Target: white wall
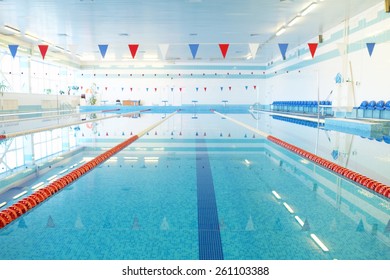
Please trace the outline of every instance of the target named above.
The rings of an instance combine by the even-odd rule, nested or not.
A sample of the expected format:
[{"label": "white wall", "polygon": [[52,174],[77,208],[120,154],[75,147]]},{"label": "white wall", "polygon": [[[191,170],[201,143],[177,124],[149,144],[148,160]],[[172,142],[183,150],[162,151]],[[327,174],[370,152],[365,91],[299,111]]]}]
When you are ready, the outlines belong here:
[{"label": "white wall", "polygon": [[[345,29],[343,23],[324,33],[324,42],[318,45],[314,60],[310,55],[306,44],[287,51],[287,60],[281,62],[280,57],[275,59],[267,71],[266,90],[266,104],[278,100],[317,100],[318,95],[320,100],[325,99],[333,89],[333,95],[331,99],[335,99],[337,93],[335,79],[337,73],[343,74],[345,80],[353,80],[355,99],[355,105],[359,105],[364,100],[390,100],[388,85],[390,62],[390,14],[384,13],[382,3],[349,20],[349,36],[335,39],[335,34]],[[349,51],[344,62],[339,52],[339,43],[348,42]],[[372,56],[369,56],[366,43],[376,43]],[[314,38],[308,42],[318,42],[318,38]]]}]

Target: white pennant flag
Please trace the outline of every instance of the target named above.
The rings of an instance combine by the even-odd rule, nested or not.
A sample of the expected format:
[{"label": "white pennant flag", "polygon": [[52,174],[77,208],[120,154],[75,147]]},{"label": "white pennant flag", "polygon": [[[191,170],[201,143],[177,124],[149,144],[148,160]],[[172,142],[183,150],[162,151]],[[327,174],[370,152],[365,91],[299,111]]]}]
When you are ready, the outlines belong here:
[{"label": "white pennant flag", "polygon": [[169,46],[169,44],[159,44],[160,51],[162,55],[163,60],[165,60],[166,56]]},{"label": "white pennant flag", "polygon": [[341,56],[346,54],[347,52],[347,44],[345,43],[337,43],[337,47],[339,52]]},{"label": "white pennant flag", "polygon": [[255,59],[259,46],[259,43],[249,43],[250,52],[251,52],[252,59]]}]

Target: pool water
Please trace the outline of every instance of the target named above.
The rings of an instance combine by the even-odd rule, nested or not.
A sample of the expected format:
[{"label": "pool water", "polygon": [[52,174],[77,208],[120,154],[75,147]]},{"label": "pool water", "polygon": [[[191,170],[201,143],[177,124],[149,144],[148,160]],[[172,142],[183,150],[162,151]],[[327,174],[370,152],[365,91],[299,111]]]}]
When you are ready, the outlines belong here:
[{"label": "pool water", "polygon": [[[219,131],[213,128],[207,134],[215,133],[216,137],[205,137],[199,131],[199,136],[186,138],[174,137],[148,137],[142,138],[8,226],[0,232],[0,259],[162,259],[166,260],[219,259],[243,260],[266,259],[276,260],[383,259],[390,260],[390,201],[372,193],[263,139],[248,137],[234,138],[218,137]],[[89,160],[105,150],[98,145],[90,145],[64,166],[58,166],[43,176],[26,185],[26,189],[83,160]],[[328,251],[324,251],[312,238],[313,233],[326,245]],[[157,135],[169,135],[175,125],[168,125]]]}]

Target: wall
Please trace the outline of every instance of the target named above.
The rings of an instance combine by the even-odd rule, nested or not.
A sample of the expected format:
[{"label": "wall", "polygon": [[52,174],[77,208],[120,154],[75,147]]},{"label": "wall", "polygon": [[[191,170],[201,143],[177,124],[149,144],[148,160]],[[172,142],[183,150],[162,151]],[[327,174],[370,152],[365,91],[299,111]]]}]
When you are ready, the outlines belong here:
[{"label": "wall", "polygon": [[[390,47],[390,14],[385,13],[382,3],[349,20],[347,24],[347,30],[344,29],[346,23],[342,23],[323,34],[324,40],[319,44],[314,59],[310,54],[306,43],[296,48],[287,51],[286,60],[282,61],[280,56],[271,61],[267,71],[265,103],[271,103],[276,100],[309,100],[326,99],[333,90],[330,100],[337,100],[337,94],[351,94],[354,98],[354,104],[348,104],[354,106],[358,105],[364,100],[390,100],[387,82],[390,63],[390,55],[388,51]],[[335,79],[337,73],[341,73],[346,81],[352,81],[354,92],[348,92],[338,91]],[[366,43],[376,43],[372,56],[368,52]],[[348,54],[343,57],[338,50],[346,43]],[[318,37],[307,42],[318,42]]]},{"label": "wall", "polygon": [[265,83],[260,74],[260,67],[255,67],[256,71],[252,71],[253,66],[244,66],[236,67],[196,65],[192,71],[186,70],[189,66],[177,67],[173,67],[167,66],[162,69],[153,69],[149,68],[132,70],[81,70],[76,78],[77,82],[82,88],[82,92],[87,94],[87,101],[89,98],[88,93],[90,88],[96,85],[99,101],[107,104],[114,103],[117,99],[121,100],[141,100],[142,105],[165,105],[164,99],[168,105],[174,105],[179,106],[185,104],[192,104],[193,99],[199,102],[197,104],[221,104],[222,100],[227,100],[229,104],[252,104],[256,102],[265,89]]}]

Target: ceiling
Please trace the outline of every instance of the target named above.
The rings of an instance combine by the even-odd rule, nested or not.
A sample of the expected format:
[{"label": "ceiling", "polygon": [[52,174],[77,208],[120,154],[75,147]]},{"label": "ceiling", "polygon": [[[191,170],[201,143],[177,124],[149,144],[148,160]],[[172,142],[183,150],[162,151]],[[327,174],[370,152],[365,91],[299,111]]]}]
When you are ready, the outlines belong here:
[{"label": "ceiling", "polygon": [[[7,44],[15,43],[28,47],[49,43],[49,52],[56,52],[73,59],[82,65],[124,61],[134,63],[150,60],[168,63],[207,63],[264,64],[271,60],[279,51],[276,42],[288,43],[293,46],[305,43],[347,19],[383,1],[384,0],[325,0],[321,1],[299,0],[109,0],[32,0],[0,0],[0,41]],[[317,2],[316,8],[294,25],[287,28],[285,33],[275,37],[277,30],[284,26],[313,2]],[[249,43],[258,43],[259,47],[255,58],[250,59]],[[225,59],[221,55],[218,43],[230,43],[229,49]],[[188,44],[200,44],[195,61],[192,57]],[[128,44],[140,44],[135,59],[131,57]],[[103,61],[98,48],[98,44],[108,44],[107,53]],[[160,51],[159,44],[170,44],[165,59]],[[21,32],[17,34],[4,28],[4,24],[17,29]],[[26,37],[26,33],[34,35],[40,41],[34,41]]]}]

